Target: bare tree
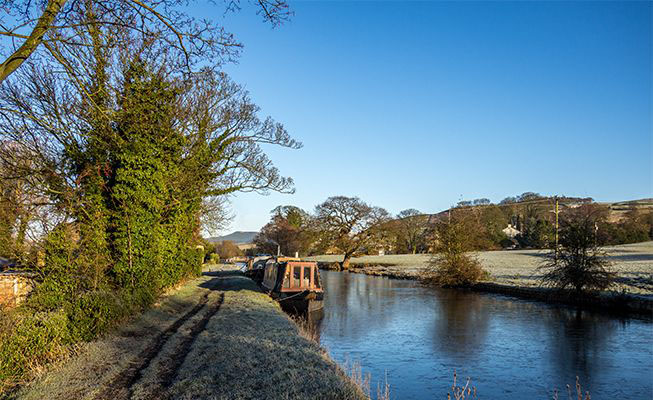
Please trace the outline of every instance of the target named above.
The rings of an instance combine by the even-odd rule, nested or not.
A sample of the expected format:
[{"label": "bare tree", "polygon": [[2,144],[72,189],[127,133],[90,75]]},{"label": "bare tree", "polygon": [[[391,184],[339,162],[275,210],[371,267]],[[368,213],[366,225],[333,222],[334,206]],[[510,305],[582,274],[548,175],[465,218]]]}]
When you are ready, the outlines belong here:
[{"label": "bare tree", "polygon": [[319,232],[323,243],[344,253],[343,261],[341,263],[341,269],[348,269],[352,255],[367,246],[372,245],[381,232],[379,228],[390,219],[388,212],[384,208],[370,206],[356,197],[335,196],[329,198],[324,202],[316,207],[315,216]]},{"label": "bare tree", "polygon": [[271,211],[271,220],[261,230],[253,240],[260,252],[272,254],[276,254],[278,245],[282,254],[292,256],[296,252],[305,252],[308,248],[311,236],[310,223],[311,225],[311,218],[309,214],[300,208],[293,206],[279,206]]},{"label": "bare tree", "polygon": [[215,244],[214,248],[214,252],[219,255],[221,259],[226,259],[234,257],[243,255],[243,251],[232,241],[222,241]]},{"label": "bare tree", "polygon": [[26,264],[29,248],[29,243],[34,241],[44,230],[44,226],[50,218],[51,204],[48,199],[37,191],[29,176],[23,176],[21,172],[30,169],[31,157],[16,146],[0,141],[0,150],[4,156],[0,160],[0,256],[7,257],[18,261],[22,264]]},{"label": "bare tree", "polygon": [[434,253],[423,280],[433,284],[443,286],[463,286],[475,283],[487,274],[482,268],[480,262],[471,252],[475,250],[476,240],[475,236],[478,226],[475,215],[465,210],[451,209],[448,217],[440,219],[435,225],[435,238],[433,246]]},{"label": "bare tree", "polygon": [[491,201],[489,199],[485,198],[480,198],[478,199],[474,199],[473,201],[473,205],[487,205],[491,204]]},{"label": "bare tree", "polygon": [[416,254],[418,250],[422,251],[426,246],[426,241],[429,229],[428,228],[428,218],[424,218],[422,213],[415,209],[408,209],[400,212],[397,216],[395,222],[396,227],[397,241],[402,244],[401,248],[405,251]]},{"label": "bare tree", "polygon": [[[198,64],[206,62],[213,67],[238,55],[241,44],[228,32],[214,22],[206,19],[199,20],[188,15],[184,10],[189,2],[181,0],[13,0],[0,0],[0,8],[6,13],[0,16],[0,35],[8,39],[3,42],[8,44],[1,49],[5,59],[0,66],[0,83],[6,79],[28,59],[57,65],[64,70],[69,70],[76,60],[69,50],[89,46],[80,35],[80,31],[97,30],[96,40],[103,36],[102,49],[109,49],[112,45],[111,32],[122,31],[151,43],[158,43],[157,47],[167,49],[173,56],[168,61],[176,67],[190,72]],[[255,0],[254,4],[263,19],[275,26],[287,19],[290,14],[288,4],[281,0]],[[241,9],[239,0],[225,2],[225,12]]]}]

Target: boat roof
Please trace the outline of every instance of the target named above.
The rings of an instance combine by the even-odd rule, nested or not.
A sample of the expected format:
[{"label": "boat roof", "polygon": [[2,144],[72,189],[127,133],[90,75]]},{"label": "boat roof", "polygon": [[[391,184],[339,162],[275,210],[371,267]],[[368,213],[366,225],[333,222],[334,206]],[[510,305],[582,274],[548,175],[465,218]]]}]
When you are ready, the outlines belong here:
[{"label": "boat roof", "polygon": [[301,264],[306,265],[311,264],[309,265],[314,265],[317,263],[314,261],[305,261],[300,259],[302,258],[290,257],[276,257],[276,258],[269,260],[268,261],[268,262],[273,261],[280,264],[283,263]]}]

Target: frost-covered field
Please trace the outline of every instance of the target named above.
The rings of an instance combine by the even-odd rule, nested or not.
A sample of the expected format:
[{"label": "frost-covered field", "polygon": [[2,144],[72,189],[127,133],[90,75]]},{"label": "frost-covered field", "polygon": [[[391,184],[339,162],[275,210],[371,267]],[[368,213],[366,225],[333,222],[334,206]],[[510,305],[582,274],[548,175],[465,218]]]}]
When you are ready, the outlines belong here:
[{"label": "frost-covered field", "polygon": [[[648,294],[653,294],[653,241],[648,242],[616,246],[605,248],[609,258],[613,263],[612,267],[618,275],[616,290],[624,289],[631,293]],[[476,253],[484,268],[489,271],[496,282],[532,286],[540,284],[537,279],[540,274],[538,268],[544,260],[546,252],[539,250],[510,250],[508,251],[489,251]],[[386,269],[405,273],[416,276],[427,266],[431,256],[421,255],[394,255],[357,257],[352,259],[352,264],[382,265]],[[308,258],[316,261],[335,262],[343,260],[341,255],[324,255]]]}]

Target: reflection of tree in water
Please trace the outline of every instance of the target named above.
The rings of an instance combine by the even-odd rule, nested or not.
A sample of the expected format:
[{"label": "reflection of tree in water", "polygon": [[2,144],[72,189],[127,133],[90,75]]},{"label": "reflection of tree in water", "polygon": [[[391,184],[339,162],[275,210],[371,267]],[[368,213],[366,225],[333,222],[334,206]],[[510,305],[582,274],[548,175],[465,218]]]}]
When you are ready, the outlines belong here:
[{"label": "reflection of tree in water", "polygon": [[439,289],[433,339],[435,350],[454,356],[468,354],[482,349],[487,335],[491,313],[485,310],[483,298],[477,294],[453,289]]},{"label": "reflection of tree in water", "polygon": [[324,313],[328,323],[328,328],[323,325],[321,329],[328,329],[334,334],[349,340],[358,338],[365,335],[372,330],[382,329],[409,305],[402,302],[396,290],[399,287],[415,286],[415,282],[393,280],[343,272],[323,272],[322,277],[326,293]]},{"label": "reflection of tree in water", "polygon": [[601,366],[612,364],[604,359],[613,355],[609,341],[623,322],[601,314],[566,308],[556,307],[546,313],[547,319],[546,323],[552,331],[550,336],[551,340],[550,346],[552,362],[555,371],[559,374],[558,380],[562,386],[567,383],[572,384],[575,376],[579,376],[584,387],[591,384],[591,379],[596,380],[601,371]]}]

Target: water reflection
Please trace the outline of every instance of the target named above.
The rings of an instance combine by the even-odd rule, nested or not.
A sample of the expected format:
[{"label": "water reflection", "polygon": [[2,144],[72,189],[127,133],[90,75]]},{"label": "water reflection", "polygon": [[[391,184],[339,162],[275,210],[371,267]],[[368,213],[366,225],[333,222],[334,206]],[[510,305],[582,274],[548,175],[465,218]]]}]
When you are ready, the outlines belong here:
[{"label": "water reflection", "polygon": [[337,361],[358,360],[366,371],[381,381],[387,372],[395,399],[424,399],[445,398],[454,367],[463,375],[472,377],[483,398],[521,399],[526,398],[549,398],[553,388],[563,389],[566,384],[574,385],[576,374],[580,377],[583,387],[590,390],[593,398],[652,399],[653,395],[653,324],[649,321],[632,319],[623,321],[605,315],[501,296],[423,287],[415,282],[336,272],[322,272],[326,293],[324,318],[318,325],[321,342]]},{"label": "water reflection", "polygon": [[487,335],[490,314],[484,309],[481,297],[474,293],[447,289],[441,289],[436,292],[434,289],[433,295],[439,300],[435,303],[436,312],[434,322],[435,329],[432,335],[435,351],[446,353],[454,357],[462,353],[468,353],[477,351],[482,348]]},{"label": "water reflection", "polygon": [[604,367],[614,364],[613,355],[610,344],[612,337],[620,327],[624,328],[624,323],[618,320],[595,313],[590,313],[577,309],[554,308],[547,315],[547,323],[551,330],[549,347],[551,351],[550,360],[556,367],[560,381],[569,380],[578,375],[583,383],[587,385],[592,385],[592,376],[602,376]]},{"label": "water reflection", "polygon": [[[382,309],[393,309],[398,300],[398,293],[394,288],[398,281],[386,279],[380,279],[372,281],[360,278],[364,275],[344,273],[340,274],[328,273],[322,273],[323,284],[326,292],[325,309],[325,315],[328,314],[330,324],[335,325],[331,328],[341,332],[348,332],[349,337],[355,339],[365,335],[368,329],[381,329],[394,318],[391,312],[378,312]],[[360,321],[366,321],[366,330],[355,329],[360,325]],[[375,318],[368,318],[371,314]]]}]

